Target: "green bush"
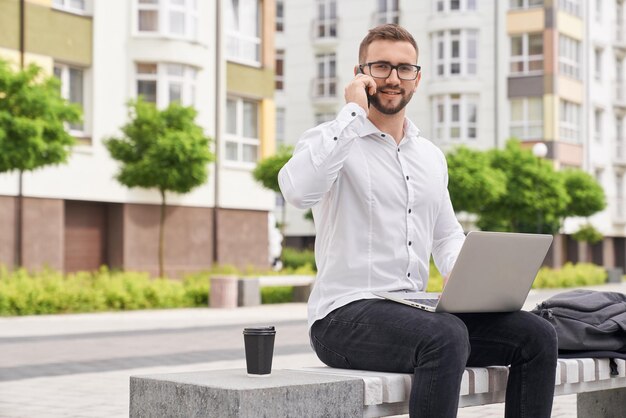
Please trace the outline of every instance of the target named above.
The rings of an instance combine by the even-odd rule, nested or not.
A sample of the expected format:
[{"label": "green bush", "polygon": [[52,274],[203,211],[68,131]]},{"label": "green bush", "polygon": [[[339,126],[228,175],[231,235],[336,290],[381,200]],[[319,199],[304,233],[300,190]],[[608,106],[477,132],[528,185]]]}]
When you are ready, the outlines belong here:
[{"label": "green bush", "polygon": [[314,270],[316,271],[316,267],[315,258],[314,252],[310,250],[304,250],[300,251],[292,248],[283,248],[281,258],[284,268],[291,269],[296,269],[308,265]]},{"label": "green bush", "polygon": [[597,285],[605,283],[607,279],[607,273],[603,267],[588,263],[581,263],[574,265],[570,263],[566,263],[561,269],[553,269],[546,267],[542,267],[539,271],[532,288],[564,288],[586,286]]},{"label": "green bush", "polygon": [[273,286],[271,287],[263,287],[260,289],[261,297],[261,303],[266,304],[287,303],[293,301],[293,286]]}]

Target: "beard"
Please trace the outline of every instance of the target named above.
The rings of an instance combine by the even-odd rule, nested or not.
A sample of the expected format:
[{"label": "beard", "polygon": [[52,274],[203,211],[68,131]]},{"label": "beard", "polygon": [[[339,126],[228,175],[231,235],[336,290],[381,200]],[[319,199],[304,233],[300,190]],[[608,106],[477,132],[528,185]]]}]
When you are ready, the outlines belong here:
[{"label": "beard", "polygon": [[[405,89],[401,88],[383,88],[378,90],[375,94],[371,96],[368,95],[371,105],[377,110],[381,113],[388,115],[392,115],[399,112],[408,104],[411,99],[413,94],[412,90],[407,93]],[[401,99],[397,105],[387,105],[383,104],[378,93],[382,91],[387,91],[399,93],[398,95]]]}]

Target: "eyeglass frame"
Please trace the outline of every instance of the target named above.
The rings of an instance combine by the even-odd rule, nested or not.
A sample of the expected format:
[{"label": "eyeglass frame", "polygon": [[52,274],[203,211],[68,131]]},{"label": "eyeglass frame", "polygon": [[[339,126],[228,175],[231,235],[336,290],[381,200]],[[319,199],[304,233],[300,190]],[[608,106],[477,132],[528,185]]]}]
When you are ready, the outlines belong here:
[{"label": "eyeglass frame", "polygon": [[[369,68],[370,76],[374,78],[382,79],[386,79],[390,77],[393,70],[395,69],[397,75],[400,80],[407,81],[411,81],[415,80],[418,76],[421,70],[421,66],[417,65],[409,64],[403,64],[393,65],[386,61],[377,61],[373,62],[370,62],[362,64],[359,64],[358,68],[363,74],[365,65]],[[372,75],[371,70],[371,66],[375,64],[386,64],[390,66],[389,74],[385,77],[379,77]],[[398,69],[402,66],[408,66],[412,67],[416,69],[415,73],[415,77],[409,79],[401,78]]]}]

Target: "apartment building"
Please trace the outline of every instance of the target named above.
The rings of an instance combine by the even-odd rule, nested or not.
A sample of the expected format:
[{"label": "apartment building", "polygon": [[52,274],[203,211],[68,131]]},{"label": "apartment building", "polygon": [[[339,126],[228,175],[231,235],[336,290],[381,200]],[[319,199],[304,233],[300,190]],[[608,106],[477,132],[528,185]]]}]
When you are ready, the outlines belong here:
[{"label": "apartment building", "polygon": [[[83,108],[84,122],[67,127],[78,140],[68,164],[25,173],[23,183],[22,261],[27,268],[47,266],[63,271],[92,270],[103,264],[116,268],[156,272],[160,197],[155,190],[127,189],[113,179],[118,167],[103,145],[103,140],[116,134],[128,119],[126,101],[140,96],[162,108],[175,100],[198,109],[197,122],[213,140],[218,161],[210,166],[208,182],[185,195],[169,194],[166,224],[165,268],[169,276],[209,268],[213,263],[268,267],[268,215],[274,205],[274,195],[255,183],[250,173],[258,159],[273,153],[275,113],[273,101],[274,47],[274,0],[221,1],[171,0],[26,0],[24,18],[24,62],[34,62],[61,80],[63,96]],[[15,258],[17,174],[0,174],[0,263],[12,267]],[[0,57],[19,63],[20,1],[0,0]]]},{"label": "apartment building", "polygon": [[[568,219],[552,248],[547,262],[557,266],[566,261],[590,260],[606,266],[626,269],[624,172],[625,138],[624,125],[625,45],[626,19],[623,0],[432,0],[416,2],[399,0],[296,0],[278,2],[277,55],[282,69],[276,91],[278,139],[291,144],[309,127],[333,117],[343,104],[343,89],[353,76],[360,41],[370,27],[387,22],[400,23],[412,32],[419,46],[419,63],[422,67],[422,81],[406,113],[428,138],[445,151],[460,144],[479,149],[502,147],[509,137],[518,137],[527,147],[541,141],[548,146],[548,157],[557,168],[578,167],[594,175],[604,188],[609,206],[588,220],[605,235],[604,241],[591,247],[574,241],[570,236],[586,220]],[[306,247],[313,242],[314,231],[311,222],[303,220],[302,212],[287,205],[287,243]]]}]

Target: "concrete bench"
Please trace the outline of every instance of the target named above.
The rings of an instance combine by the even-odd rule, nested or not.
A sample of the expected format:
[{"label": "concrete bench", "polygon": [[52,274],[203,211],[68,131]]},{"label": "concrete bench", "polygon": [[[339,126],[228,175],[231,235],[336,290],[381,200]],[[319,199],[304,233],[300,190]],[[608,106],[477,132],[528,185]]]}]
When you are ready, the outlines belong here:
[{"label": "concrete bench", "polygon": [[[253,418],[266,416],[277,417],[378,417],[408,413],[408,402],[412,375],[404,374],[336,369],[318,367],[287,370],[276,370],[268,377],[248,377],[245,370],[225,370],[130,377],[130,417],[232,417]],[[600,418],[623,417],[626,410],[626,360],[616,360],[618,374],[612,377],[608,359],[559,359],[555,385],[555,395],[577,394],[578,418]],[[467,368],[463,376],[460,397],[460,407],[504,402],[508,367],[490,367],[485,368]]]}]

